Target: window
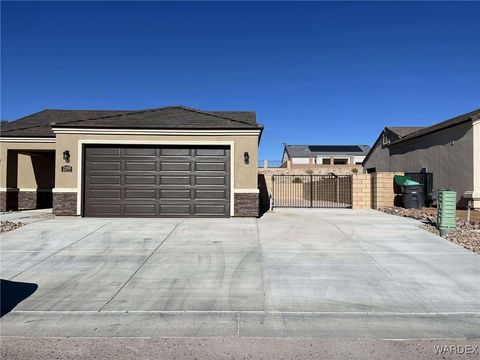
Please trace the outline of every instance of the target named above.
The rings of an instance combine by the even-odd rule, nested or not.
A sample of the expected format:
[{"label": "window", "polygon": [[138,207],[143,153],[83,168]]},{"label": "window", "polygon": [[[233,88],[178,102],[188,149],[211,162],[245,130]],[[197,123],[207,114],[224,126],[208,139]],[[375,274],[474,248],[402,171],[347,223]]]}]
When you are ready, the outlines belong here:
[{"label": "window", "polygon": [[331,163],[330,158],[323,158],[322,160],[322,164],[325,165],[330,165]]},{"label": "window", "polygon": [[354,163],[357,165],[362,165],[363,162],[362,161],[358,161]]},{"label": "window", "polygon": [[384,133],[382,137],[382,144],[384,145],[388,145],[390,142],[390,140],[385,133]]},{"label": "window", "polygon": [[334,160],[334,164],[337,165],[347,165],[348,163],[348,159],[346,158],[335,158]]}]

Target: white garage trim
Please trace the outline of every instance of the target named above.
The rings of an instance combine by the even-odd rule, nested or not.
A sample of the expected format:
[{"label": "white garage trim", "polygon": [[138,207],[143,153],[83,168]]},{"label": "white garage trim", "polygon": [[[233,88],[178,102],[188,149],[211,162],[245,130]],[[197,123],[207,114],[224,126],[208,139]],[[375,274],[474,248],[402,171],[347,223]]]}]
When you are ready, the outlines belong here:
[{"label": "white garage trim", "polygon": [[76,191],[77,193],[77,215],[82,215],[82,195],[83,173],[83,149],[84,145],[104,144],[121,145],[214,145],[230,146],[230,216],[234,216],[234,161],[235,157],[234,146],[234,141],[177,141],[155,140],[106,140],[82,139],[78,141],[77,185]]},{"label": "white garage trim", "polygon": [[54,193],[71,193],[73,192],[75,193],[79,190],[76,188],[53,188],[52,191]]},{"label": "white garage trim", "polygon": [[259,193],[259,189],[234,189],[234,192],[237,193]]}]

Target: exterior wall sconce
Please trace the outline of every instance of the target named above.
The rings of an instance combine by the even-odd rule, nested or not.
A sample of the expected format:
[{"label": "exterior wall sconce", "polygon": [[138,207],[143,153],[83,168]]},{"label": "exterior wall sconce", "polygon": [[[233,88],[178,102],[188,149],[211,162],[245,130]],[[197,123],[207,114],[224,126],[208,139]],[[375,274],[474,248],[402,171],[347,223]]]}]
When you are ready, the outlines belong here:
[{"label": "exterior wall sconce", "polygon": [[248,152],[244,152],[244,162],[247,166],[249,163],[249,154]]},{"label": "exterior wall sconce", "polygon": [[70,161],[70,155],[69,150],[65,150],[63,153],[63,160],[67,163],[71,162]]}]

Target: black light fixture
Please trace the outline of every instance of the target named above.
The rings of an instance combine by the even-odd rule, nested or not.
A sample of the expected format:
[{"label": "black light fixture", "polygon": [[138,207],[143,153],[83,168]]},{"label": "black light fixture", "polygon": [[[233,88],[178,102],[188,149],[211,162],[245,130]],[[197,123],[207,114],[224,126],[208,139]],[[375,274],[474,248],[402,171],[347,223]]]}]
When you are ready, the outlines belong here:
[{"label": "black light fixture", "polygon": [[244,152],[244,162],[247,166],[249,163],[249,154],[248,152]]},{"label": "black light fixture", "polygon": [[70,155],[69,150],[65,150],[63,153],[63,160],[68,163],[70,162]]}]

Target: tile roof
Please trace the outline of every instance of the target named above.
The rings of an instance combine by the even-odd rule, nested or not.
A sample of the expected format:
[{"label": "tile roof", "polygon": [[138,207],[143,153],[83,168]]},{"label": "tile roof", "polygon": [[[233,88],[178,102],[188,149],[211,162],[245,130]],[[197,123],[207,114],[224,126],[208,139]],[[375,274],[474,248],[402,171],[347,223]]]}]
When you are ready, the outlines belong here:
[{"label": "tile roof", "polygon": [[5,137],[11,136],[18,137],[55,137],[51,127],[86,128],[125,128],[148,129],[247,129],[251,128],[260,129],[264,127],[256,122],[255,112],[235,111],[230,112],[224,111],[206,111],[189,108],[182,106],[171,106],[162,108],[141,110],[46,110],[30,115],[9,123],[1,127],[1,135]]}]

